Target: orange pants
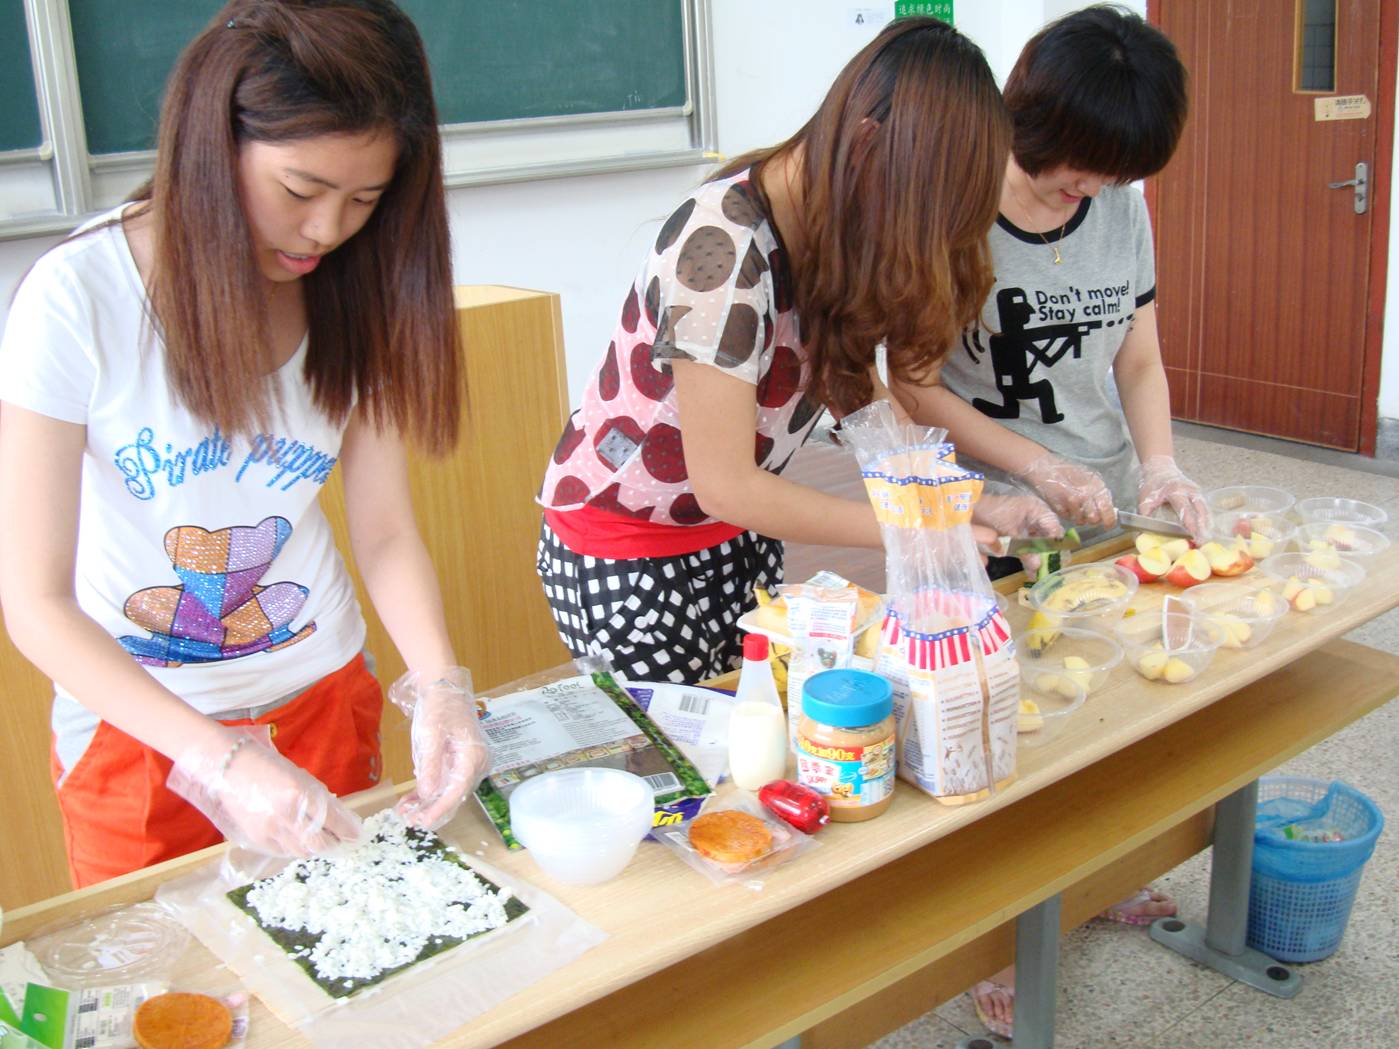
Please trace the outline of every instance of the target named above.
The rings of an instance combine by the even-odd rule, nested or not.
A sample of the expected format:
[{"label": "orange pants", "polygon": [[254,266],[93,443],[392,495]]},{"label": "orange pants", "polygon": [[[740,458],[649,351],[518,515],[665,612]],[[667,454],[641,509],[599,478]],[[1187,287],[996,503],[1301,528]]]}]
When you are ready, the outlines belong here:
[{"label": "orange pants", "polygon": [[[202,813],[164,786],[172,765],[171,760],[103,721],[85,751],[57,789],[72,880],[76,889],[218,843],[223,838]],[[334,793],[342,796],[372,787],[380,779],[380,724],[383,700],[381,687],[359,654],[353,660],[280,707],[268,711],[258,717],[227,720],[228,725],[269,725],[274,747],[287,758],[319,779]],[[55,754],[50,757],[55,785],[63,772]]]}]

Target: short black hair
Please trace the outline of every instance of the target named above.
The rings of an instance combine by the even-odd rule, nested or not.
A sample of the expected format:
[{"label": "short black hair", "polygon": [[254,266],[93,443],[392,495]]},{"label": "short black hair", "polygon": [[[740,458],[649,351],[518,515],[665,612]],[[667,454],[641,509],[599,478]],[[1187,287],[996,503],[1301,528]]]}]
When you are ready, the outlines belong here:
[{"label": "short black hair", "polygon": [[1019,167],[1032,177],[1062,166],[1127,182],[1152,175],[1164,168],[1176,148],[1187,112],[1186,72],[1172,43],[1163,33],[1123,7],[1103,4],[1072,13],[1046,26],[1025,45],[1005,85],[1004,96],[1012,116],[1014,132],[1012,152]]}]

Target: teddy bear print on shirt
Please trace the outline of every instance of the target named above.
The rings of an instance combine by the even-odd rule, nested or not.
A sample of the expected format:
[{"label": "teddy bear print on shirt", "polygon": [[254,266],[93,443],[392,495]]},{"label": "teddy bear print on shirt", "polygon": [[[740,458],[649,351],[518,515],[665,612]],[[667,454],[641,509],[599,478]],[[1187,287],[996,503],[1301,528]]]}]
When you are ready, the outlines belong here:
[{"label": "teddy bear print on shirt", "polygon": [[177,526],[166,533],[163,544],[182,585],[149,587],[132,594],[125,602],[124,613],[133,623],[151,632],[151,637],[122,636],[118,642],[141,663],[167,667],[232,659],[258,652],[276,650],[301,641],[317,629],[313,621],[294,633],[289,625],[305,604],[309,589],[289,581],[262,586],[259,582],[292,533],[290,522],[280,517],[267,517],[255,526],[232,526],[212,531],[192,525]]}]

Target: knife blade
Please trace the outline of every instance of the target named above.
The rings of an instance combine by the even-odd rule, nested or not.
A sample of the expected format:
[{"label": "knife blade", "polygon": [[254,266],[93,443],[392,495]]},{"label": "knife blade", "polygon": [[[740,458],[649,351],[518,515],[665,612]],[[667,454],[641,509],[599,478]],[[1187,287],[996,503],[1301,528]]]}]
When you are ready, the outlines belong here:
[{"label": "knife blade", "polygon": [[1120,509],[1116,509],[1119,524],[1125,527],[1158,534],[1178,537],[1191,538],[1191,533],[1179,522],[1157,517],[1138,514]]},{"label": "knife blade", "polygon": [[1046,537],[1003,537],[1004,556],[1014,556],[1019,557],[1029,554],[1041,554],[1051,552],[1065,552],[1079,549],[1082,543],[1076,529],[1070,528],[1062,536],[1054,538]]}]

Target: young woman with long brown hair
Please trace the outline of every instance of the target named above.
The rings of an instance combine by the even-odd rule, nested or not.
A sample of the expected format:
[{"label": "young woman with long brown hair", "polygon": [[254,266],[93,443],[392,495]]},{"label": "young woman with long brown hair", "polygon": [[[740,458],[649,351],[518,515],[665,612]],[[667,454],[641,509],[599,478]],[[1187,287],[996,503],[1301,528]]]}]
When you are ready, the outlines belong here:
[{"label": "young woman with long brown hair", "polygon": [[985,236],[995,217],[1010,128],[995,81],[978,47],[936,19],[906,18],[890,24],[843,69],[812,119],[787,142],[735,159],[709,179],[667,219],[624,302],[614,339],[557,445],[539,496],[545,511],[537,564],[561,636],[574,654],[607,654],[618,668],[635,677],[694,681],[732,668],[740,652],[735,620],[752,601],[753,587],[781,581],[782,541],[879,547],[881,533],[868,503],[839,498],[783,479],[780,474],[827,407],[839,417],[887,394],[875,371],[876,346],[886,344],[889,374],[911,382],[928,373],[976,312],[993,279]]},{"label": "young woman with long brown hair", "polygon": [[377,781],[382,693],[361,655],[365,624],[317,497],[337,462],[342,470],[353,552],[375,607],[423,688],[409,690],[418,788],[402,811],[422,826],[442,822],[479,777],[487,753],[449,641],[435,577],[412,517],[401,434],[437,451],[454,443],[461,398],[437,125],[425,55],[414,25],[388,0],[233,0],[183,52],[167,84],[154,178],[123,205],[41,257],[17,290],[0,349],[0,593],[11,639],[55,683],[53,768],[75,884],[83,885],[228,838],[272,854],[303,855],[358,834],[358,820],[334,798]]}]

